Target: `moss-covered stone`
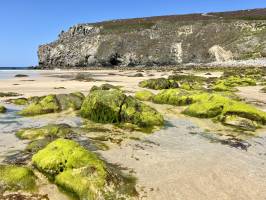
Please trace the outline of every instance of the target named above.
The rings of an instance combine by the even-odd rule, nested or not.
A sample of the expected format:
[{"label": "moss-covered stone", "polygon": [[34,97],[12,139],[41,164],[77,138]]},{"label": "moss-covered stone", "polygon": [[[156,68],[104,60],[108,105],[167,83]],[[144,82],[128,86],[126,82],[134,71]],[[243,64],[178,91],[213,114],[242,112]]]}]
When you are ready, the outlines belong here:
[{"label": "moss-covered stone", "polygon": [[9,102],[16,105],[27,105],[28,103],[28,99],[26,98],[18,98],[16,99],[9,99],[8,102]]},{"label": "moss-covered stone", "polygon": [[65,137],[70,134],[73,133],[70,126],[66,124],[52,124],[38,128],[28,128],[20,130],[15,135],[21,139],[27,139],[32,140],[39,139],[47,137],[54,137],[52,138],[59,137]]},{"label": "moss-covered stone", "polygon": [[237,91],[237,89],[233,87],[242,86],[255,86],[256,84],[256,80],[253,79],[248,77],[232,76],[230,76],[226,78],[218,81],[212,86],[212,89],[216,91]]},{"label": "moss-covered stone", "polygon": [[24,167],[20,167],[11,165],[0,165],[0,193],[7,191],[16,191],[20,190],[27,191],[32,191],[37,188],[36,187],[36,178],[32,171],[28,168]]},{"label": "moss-covered stone", "polygon": [[49,95],[47,96],[38,102],[36,103],[32,103],[21,111],[20,114],[26,116],[31,116],[43,114],[52,113],[60,111],[60,106],[57,99],[55,95]]},{"label": "moss-covered stone", "polygon": [[227,115],[222,119],[222,123],[226,125],[234,127],[238,129],[249,131],[254,131],[258,128],[261,127],[256,122],[249,119],[244,118],[234,115]]},{"label": "moss-covered stone", "polygon": [[203,95],[195,95],[194,98],[195,103],[191,105],[186,109],[185,109],[183,113],[188,115],[190,116],[206,118],[210,118],[218,116],[221,121],[227,116],[232,115],[251,120],[261,124],[266,124],[266,113],[262,111],[251,105],[224,97],[220,95],[214,94],[209,94],[209,96]]},{"label": "moss-covered stone", "polygon": [[132,97],[127,96],[118,90],[111,90],[107,91],[101,90],[97,90],[90,93],[86,98],[82,106],[81,111],[81,116],[89,119],[96,122],[105,123],[130,123],[135,124],[142,127],[150,127],[164,124],[163,123],[163,117],[155,110]]},{"label": "moss-covered stone", "polygon": [[0,97],[11,97],[20,96],[21,94],[13,92],[0,92]]},{"label": "moss-covered stone", "polygon": [[191,95],[192,93],[188,91],[179,89],[168,89],[162,91],[153,97],[153,102],[160,104],[166,104],[175,105],[179,105],[179,106],[191,104],[193,102],[193,98],[192,100]]},{"label": "moss-covered stone", "polygon": [[74,93],[66,94],[60,94],[56,95],[56,97],[60,106],[60,110],[67,110],[71,109],[74,110],[78,110],[80,109],[83,102],[85,98],[85,97],[82,93],[78,92]]},{"label": "moss-covered stone", "polygon": [[178,88],[179,86],[177,82],[172,80],[170,80],[163,78],[160,78],[156,79],[152,79],[141,81],[139,84],[140,87],[152,89],[159,90],[173,88]]},{"label": "moss-covered stone", "polygon": [[101,160],[93,153],[87,150],[82,147],[77,143],[73,141],[64,139],[58,139],[48,145],[43,149],[33,156],[32,160],[34,165],[41,171],[46,173],[50,175],[55,178],[55,183],[65,190],[71,192],[75,194],[81,199],[97,199],[100,195],[103,189],[107,182],[107,174],[106,167],[105,163]]},{"label": "moss-covered stone", "polygon": [[0,113],[5,113],[6,112],[6,108],[4,106],[0,105]]},{"label": "moss-covered stone", "polygon": [[97,90],[108,90],[115,89],[119,90],[120,87],[119,86],[115,86],[110,84],[103,84],[100,86],[93,86],[90,91],[91,92]]},{"label": "moss-covered stone", "polygon": [[135,94],[135,98],[142,101],[148,101],[152,100],[152,99],[154,95],[152,92],[145,90],[141,91],[137,91]]},{"label": "moss-covered stone", "polygon": [[134,98],[130,96],[125,99],[125,100],[121,108],[120,117],[121,115],[121,120],[122,122],[131,123],[139,126],[140,127],[144,127],[144,128],[148,127],[159,126],[163,125],[164,121],[162,115],[157,112],[156,110],[149,106],[134,99]]}]

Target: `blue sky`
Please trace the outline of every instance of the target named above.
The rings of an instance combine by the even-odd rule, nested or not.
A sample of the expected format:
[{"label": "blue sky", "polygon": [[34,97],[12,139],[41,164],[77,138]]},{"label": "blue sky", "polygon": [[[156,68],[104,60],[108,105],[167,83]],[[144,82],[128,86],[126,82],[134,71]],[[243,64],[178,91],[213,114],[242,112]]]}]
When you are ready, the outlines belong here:
[{"label": "blue sky", "polygon": [[61,30],[66,30],[71,26],[77,23],[88,22],[93,22],[112,19],[163,15],[202,12],[206,12],[223,11],[245,9],[258,8],[266,8],[266,0],[129,0],[41,0],[0,0],[0,66],[24,66],[35,65],[38,63],[37,54],[38,45],[55,40],[58,34]]}]

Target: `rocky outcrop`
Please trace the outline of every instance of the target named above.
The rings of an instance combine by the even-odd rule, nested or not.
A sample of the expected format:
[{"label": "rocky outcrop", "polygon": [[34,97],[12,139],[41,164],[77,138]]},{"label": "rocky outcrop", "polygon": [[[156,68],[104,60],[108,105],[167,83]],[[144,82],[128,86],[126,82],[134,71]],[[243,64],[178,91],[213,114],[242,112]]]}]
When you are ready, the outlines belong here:
[{"label": "rocky outcrop", "polygon": [[39,65],[44,68],[50,68],[57,67],[61,68],[74,67],[105,66],[130,66],[177,65],[187,63],[206,63],[217,61],[241,60],[266,57],[266,9],[253,10],[221,13],[196,14],[188,15],[157,17],[112,21],[90,24],[81,24],[73,26],[66,32],[62,31],[57,40],[49,44],[41,45],[38,52],[39,60]]}]

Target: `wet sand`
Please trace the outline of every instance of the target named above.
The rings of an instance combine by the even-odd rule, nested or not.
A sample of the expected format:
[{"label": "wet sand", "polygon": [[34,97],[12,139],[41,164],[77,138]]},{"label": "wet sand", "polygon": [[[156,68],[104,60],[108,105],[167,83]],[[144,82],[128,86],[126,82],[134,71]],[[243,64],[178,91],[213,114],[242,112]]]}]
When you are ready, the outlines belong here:
[{"label": "wet sand", "polygon": [[[162,105],[156,105],[159,111],[163,113],[168,125],[163,129],[145,137],[139,141],[132,140],[121,145],[114,147],[107,151],[98,151],[108,162],[121,165],[121,167],[127,168],[134,173],[138,180],[137,184],[137,188],[139,195],[138,199],[161,200],[161,199],[178,200],[176,199],[185,200],[197,199],[208,200],[219,199],[223,200],[232,199],[248,200],[252,199],[261,200],[266,200],[266,133],[262,132],[258,137],[251,138],[247,141],[251,144],[247,151],[213,142],[205,136],[203,127],[199,128],[195,120],[178,116],[175,112],[168,113],[166,107]],[[143,90],[136,85],[142,80],[161,77],[167,77],[172,72],[155,72],[157,71],[142,72],[145,77],[127,77],[138,73],[135,71],[127,71],[121,72],[113,70],[108,70],[104,71],[90,71],[96,82],[83,82],[71,80],[68,78],[60,78],[54,76],[77,73],[74,71],[40,71],[38,76],[23,78],[14,78],[6,80],[0,80],[0,92],[17,92],[23,94],[24,97],[45,95],[52,93],[67,93],[79,91],[87,93],[93,85],[100,85],[104,83],[108,83],[120,86],[130,94],[138,90]],[[24,148],[25,143],[17,140],[13,133],[20,128],[25,127],[40,126],[51,122],[58,123],[67,123],[73,126],[77,126],[81,123],[80,119],[65,113],[53,115],[48,115],[32,118],[20,118],[15,114],[17,109],[8,104],[8,117],[5,115],[0,116],[0,128],[1,132],[0,147],[0,161],[3,156],[13,152],[13,145],[18,150]],[[251,97],[249,88],[245,87],[240,90],[240,95]],[[43,192],[55,191],[52,185],[46,185]],[[266,101],[266,97],[262,96],[256,95],[256,99]],[[64,87],[67,89],[53,89],[56,87]],[[50,195],[51,200],[58,197]],[[147,76],[152,73],[155,76]]]}]

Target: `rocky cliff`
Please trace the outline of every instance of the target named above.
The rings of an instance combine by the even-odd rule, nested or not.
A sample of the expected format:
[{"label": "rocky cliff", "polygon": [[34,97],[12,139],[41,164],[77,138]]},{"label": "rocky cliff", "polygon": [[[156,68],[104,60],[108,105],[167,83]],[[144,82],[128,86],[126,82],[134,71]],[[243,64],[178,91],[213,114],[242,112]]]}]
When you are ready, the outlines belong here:
[{"label": "rocky cliff", "polygon": [[97,23],[83,24],[79,24],[72,27],[66,32],[62,31],[57,40],[49,44],[41,45],[38,50],[39,64],[42,68],[65,67],[112,66],[132,66],[175,65],[187,63],[206,63],[214,61],[242,60],[256,58],[266,57],[266,9],[258,9],[254,10],[250,10],[231,12],[199,14],[156,17],[122,20],[117,20]]}]

